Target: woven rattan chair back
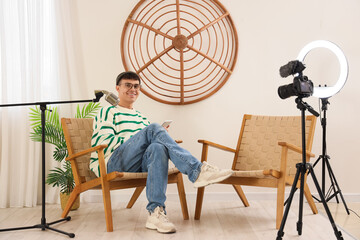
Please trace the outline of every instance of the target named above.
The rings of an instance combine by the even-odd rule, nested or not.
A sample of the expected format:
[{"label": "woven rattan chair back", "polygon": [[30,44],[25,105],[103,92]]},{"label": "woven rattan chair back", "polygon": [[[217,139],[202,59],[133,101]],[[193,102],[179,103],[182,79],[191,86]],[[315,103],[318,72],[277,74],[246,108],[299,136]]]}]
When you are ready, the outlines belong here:
[{"label": "woven rattan chair back", "polygon": [[[237,153],[234,164],[234,170],[249,171],[264,169],[274,169],[280,171],[281,148],[279,147],[278,142],[287,142],[298,146],[302,146],[301,120],[301,116],[268,116],[244,115],[243,124],[238,144]],[[305,125],[306,133],[306,149],[310,152],[312,148],[314,125],[314,116],[307,116]],[[291,151],[288,154],[286,174],[293,176],[296,172],[296,163],[301,162],[303,156]]]},{"label": "woven rattan chair back", "polygon": [[[62,127],[67,129],[63,133],[68,135],[67,139],[67,143],[69,155],[75,153],[80,152],[87,149],[91,147],[91,141],[93,130],[93,119],[89,118],[87,119],[67,118],[65,121],[65,126]],[[90,153],[86,155],[76,158],[77,167],[79,176],[82,182],[84,182],[96,178],[96,175],[91,171],[89,167],[90,159]]]}]

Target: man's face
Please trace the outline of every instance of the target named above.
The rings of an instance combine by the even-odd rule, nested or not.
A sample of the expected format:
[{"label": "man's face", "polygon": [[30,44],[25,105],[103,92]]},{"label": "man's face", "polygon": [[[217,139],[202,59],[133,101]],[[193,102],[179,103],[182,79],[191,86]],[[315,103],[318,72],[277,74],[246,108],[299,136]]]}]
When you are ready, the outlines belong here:
[{"label": "man's face", "polygon": [[137,99],[140,93],[139,81],[138,80],[122,79],[116,87],[120,101],[120,104],[128,104],[131,106]]}]

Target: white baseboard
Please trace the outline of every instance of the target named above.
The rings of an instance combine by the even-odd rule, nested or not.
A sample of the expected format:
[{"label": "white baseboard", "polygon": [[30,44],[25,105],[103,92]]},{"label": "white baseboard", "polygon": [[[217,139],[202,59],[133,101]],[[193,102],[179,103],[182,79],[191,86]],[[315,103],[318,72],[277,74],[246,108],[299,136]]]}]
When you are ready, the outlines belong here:
[{"label": "white baseboard", "polygon": [[[228,192],[224,193],[222,192],[209,192],[204,194],[204,201],[237,201],[240,199],[235,192],[233,193]],[[250,192],[246,194],[248,201],[265,200],[271,200],[276,201],[276,192]],[[102,196],[101,191],[90,191],[85,193],[81,195],[81,201],[84,202],[96,203],[97,202],[102,202]],[[112,201],[121,202],[127,202],[131,198],[132,192],[121,193],[120,192],[112,192],[111,197]],[[346,202],[360,202],[360,193],[356,193],[354,194],[342,194]],[[174,201],[179,199],[177,193],[171,193],[167,195],[167,201]],[[196,193],[187,193],[186,195],[187,201],[196,201]],[[146,201],[146,196],[144,192],[140,195],[139,200]],[[299,194],[300,193],[296,192],[294,198],[297,199]],[[332,198],[329,202],[336,202],[336,198]],[[339,194],[338,196],[340,203],[342,202]],[[318,194],[314,194],[315,197],[319,198]],[[286,199],[287,197],[289,193],[286,193]]]}]

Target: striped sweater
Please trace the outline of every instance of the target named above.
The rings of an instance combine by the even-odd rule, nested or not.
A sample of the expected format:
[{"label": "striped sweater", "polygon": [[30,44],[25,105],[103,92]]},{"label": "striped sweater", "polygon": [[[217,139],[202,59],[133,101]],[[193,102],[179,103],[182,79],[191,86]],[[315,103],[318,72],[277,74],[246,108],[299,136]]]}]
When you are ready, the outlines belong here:
[{"label": "striped sweater", "polygon": [[[104,149],[105,167],[109,159],[114,150],[131,137],[144,128],[150,124],[146,117],[145,117],[139,112],[134,109],[129,109],[118,106],[111,106],[107,107],[103,107],[95,118],[93,125],[93,134],[91,143],[92,147],[103,144],[108,144],[108,147]],[[97,153],[95,152],[91,153],[90,169],[98,176],[100,176],[100,172]]]}]

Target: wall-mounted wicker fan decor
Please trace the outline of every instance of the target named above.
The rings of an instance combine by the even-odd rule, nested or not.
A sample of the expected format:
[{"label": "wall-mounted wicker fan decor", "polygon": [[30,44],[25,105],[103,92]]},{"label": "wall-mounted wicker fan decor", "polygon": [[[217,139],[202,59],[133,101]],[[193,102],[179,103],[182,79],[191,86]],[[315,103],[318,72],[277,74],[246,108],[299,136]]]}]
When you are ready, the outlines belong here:
[{"label": "wall-mounted wicker fan decor", "polygon": [[200,101],[212,95],[222,87],[231,75],[237,59],[238,42],[237,33],[229,13],[218,0],[141,0],[133,9],[125,23],[121,38],[121,55],[125,70],[134,70],[139,74],[142,80],[142,92],[153,99],[166,104],[188,104]]}]

